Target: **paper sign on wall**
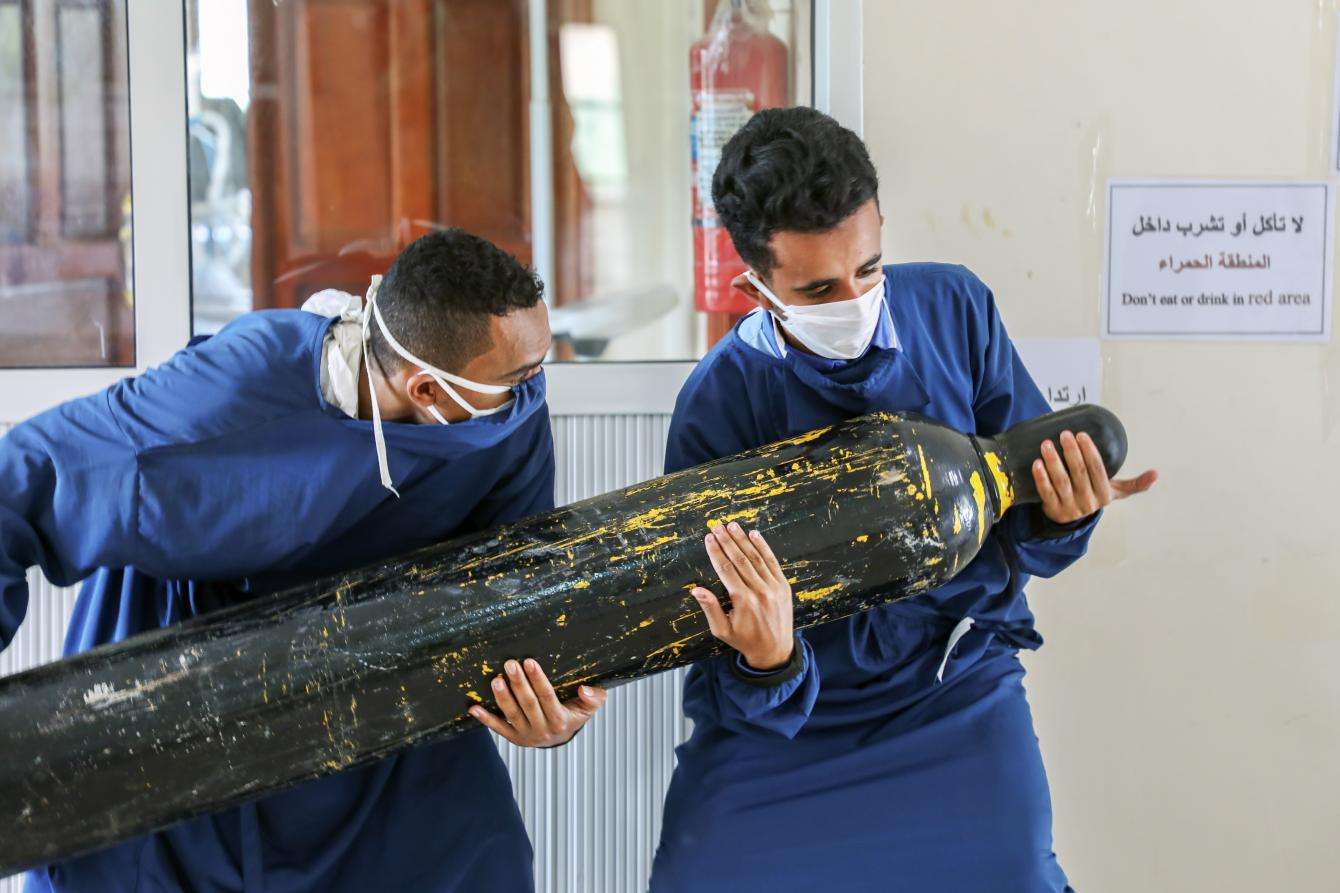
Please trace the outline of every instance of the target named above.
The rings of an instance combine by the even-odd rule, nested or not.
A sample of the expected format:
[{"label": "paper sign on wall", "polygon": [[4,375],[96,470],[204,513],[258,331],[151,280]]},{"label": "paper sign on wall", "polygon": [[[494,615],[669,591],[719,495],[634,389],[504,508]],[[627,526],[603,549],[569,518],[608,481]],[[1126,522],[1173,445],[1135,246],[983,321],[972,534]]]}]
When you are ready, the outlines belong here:
[{"label": "paper sign on wall", "polygon": [[1101,403],[1100,385],[1101,375],[1100,343],[1096,338],[1050,338],[1028,339],[1014,340],[1017,350],[1028,371],[1055,411],[1081,403]]},{"label": "paper sign on wall", "polygon": [[1332,188],[1324,182],[1113,181],[1109,183],[1104,333],[1111,338],[1323,340],[1329,337],[1332,269]]}]

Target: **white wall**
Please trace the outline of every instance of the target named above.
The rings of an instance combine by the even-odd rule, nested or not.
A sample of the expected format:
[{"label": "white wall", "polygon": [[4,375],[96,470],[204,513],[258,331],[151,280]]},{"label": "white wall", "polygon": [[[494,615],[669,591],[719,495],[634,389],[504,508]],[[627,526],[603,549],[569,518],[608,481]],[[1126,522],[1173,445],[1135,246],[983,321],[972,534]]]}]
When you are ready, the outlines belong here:
[{"label": "white wall", "polygon": [[[1121,343],[1104,345],[1104,400],[1122,416],[1132,437],[1131,470],[1155,465],[1164,476],[1155,492],[1111,511],[1087,560],[1054,582],[1034,586],[1031,599],[1048,644],[1028,661],[1035,718],[1054,789],[1056,850],[1077,888],[1098,891],[1338,889],[1340,872],[1340,534],[1340,346]],[[869,0],[865,5],[865,133],[883,180],[886,250],[892,258],[965,262],[994,288],[1013,335],[1090,337],[1098,333],[1105,179],[1116,176],[1325,178],[1335,34],[1331,0],[1125,0],[1121,3],[1067,0],[996,3]]]}]

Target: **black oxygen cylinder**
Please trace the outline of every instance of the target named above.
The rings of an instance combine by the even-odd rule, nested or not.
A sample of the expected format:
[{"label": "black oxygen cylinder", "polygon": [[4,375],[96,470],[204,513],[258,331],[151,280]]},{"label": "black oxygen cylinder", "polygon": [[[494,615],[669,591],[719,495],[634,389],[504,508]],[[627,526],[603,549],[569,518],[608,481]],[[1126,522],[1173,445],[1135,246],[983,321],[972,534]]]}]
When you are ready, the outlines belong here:
[{"label": "black oxygen cylinder", "polygon": [[1115,415],[1086,405],[1029,421],[996,438],[972,438],[919,416],[881,413],[855,419],[254,601],[0,680],[0,875],[89,851],[474,726],[466,711],[474,703],[491,704],[489,681],[509,658],[535,657],[565,698],[581,683],[611,684],[682,666],[720,650],[689,590],[699,583],[721,592],[702,545],[709,524],[734,520],[763,532],[793,583],[798,629],[935,589],[973,560],[991,528],[1012,506],[1037,501],[1029,467],[1043,441],[1067,430],[1092,434],[1112,474],[1126,458],[1125,433]]}]

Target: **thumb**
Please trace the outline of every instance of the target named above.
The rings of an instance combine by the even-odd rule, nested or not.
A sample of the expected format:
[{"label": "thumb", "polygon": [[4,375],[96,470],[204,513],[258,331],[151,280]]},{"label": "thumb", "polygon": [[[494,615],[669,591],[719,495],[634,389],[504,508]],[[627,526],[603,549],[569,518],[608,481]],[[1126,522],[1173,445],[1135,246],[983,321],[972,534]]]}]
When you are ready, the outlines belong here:
[{"label": "thumb", "polygon": [[730,621],[716,596],[708,590],[702,587],[695,587],[691,593],[698,602],[708,622],[710,632],[713,636],[730,645],[731,631]]},{"label": "thumb", "polygon": [[594,715],[604,704],[607,698],[607,692],[599,687],[583,685],[578,688],[576,696],[568,703],[570,709],[588,718]]},{"label": "thumb", "polygon": [[1151,488],[1158,479],[1158,474],[1156,470],[1150,469],[1134,478],[1126,479],[1112,480],[1111,485],[1116,499],[1120,499],[1145,492]]}]

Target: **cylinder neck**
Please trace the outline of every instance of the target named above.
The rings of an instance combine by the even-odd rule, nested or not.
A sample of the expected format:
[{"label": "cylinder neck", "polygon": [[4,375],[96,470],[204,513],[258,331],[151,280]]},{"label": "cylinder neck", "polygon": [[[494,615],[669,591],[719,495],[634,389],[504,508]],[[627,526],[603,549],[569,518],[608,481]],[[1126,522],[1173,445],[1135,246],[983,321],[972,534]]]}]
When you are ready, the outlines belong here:
[{"label": "cylinder neck", "polygon": [[1059,448],[1061,432],[1069,431],[1074,434],[1087,433],[1093,439],[1109,475],[1115,475],[1124,463],[1127,451],[1126,432],[1117,417],[1102,407],[1091,405],[1079,405],[1022,422],[996,437],[975,439],[984,462],[1000,490],[1009,489],[1011,493],[1010,503],[1015,505],[1041,502],[1032,472],[1033,462],[1040,458],[1042,443],[1049,440]]}]

